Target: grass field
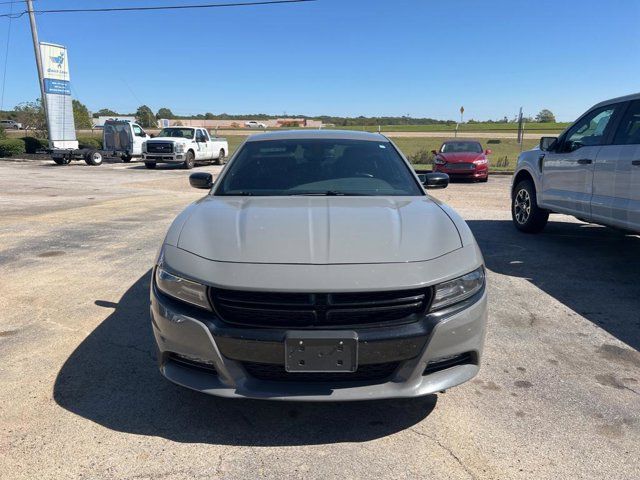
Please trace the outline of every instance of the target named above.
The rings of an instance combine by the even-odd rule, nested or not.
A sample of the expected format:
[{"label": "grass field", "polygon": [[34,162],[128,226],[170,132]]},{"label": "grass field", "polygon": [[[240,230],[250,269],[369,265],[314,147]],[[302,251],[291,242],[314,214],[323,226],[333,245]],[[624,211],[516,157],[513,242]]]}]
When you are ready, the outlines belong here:
[{"label": "grass field", "polygon": [[[455,125],[435,124],[437,125],[381,125],[381,132],[455,132]],[[517,132],[517,125],[513,123],[474,123],[472,124],[463,124],[459,126],[459,132],[475,133],[478,132]],[[559,133],[567,127],[570,123],[527,123],[525,126],[525,133]],[[354,130],[377,132],[379,126],[336,126],[335,128]]]},{"label": "grass field", "polygon": [[[491,149],[493,153],[489,156],[490,164],[491,171],[513,171],[517,162],[517,158],[521,150],[520,146],[515,139],[498,139],[499,143],[490,143],[482,142],[483,147]],[[438,149],[443,141],[449,139],[448,137],[437,138],[415,137],[401,137],[392,139],[404,154],[409,157],[414,164],[417,157],[424,157],[425,153]],[[527,150],[532,148],[538,144],[539,140],[529,139],[524,139],[523,150]],[[424,163],[419,167],[424,168]]]},{"label": "grass field", "polygon": [[[424,168],[428,165],[429,151],[438,149],[444,140],[450,139],[449,135],[441,137],[395,137],[392,140],[411,161],[416,164],[416,168]],[[513,171],[516,164],[518,155],[521,150],[520,146],[515,139],[506,139],[505,138],[492,140],[499,143],[487,143],[487,141],[482,141],[483,148],[489,148],[494,152],[490,156],[490,166],[493,171]],[[226,138],[229,145],[229,149],[228,156],[232,155],[242,142],[246,139],[247,135],[228,135]],[[539,143],[537,139],[524,139],[523,150],[527,150],[532,148]],[[84,137],[91,136],[97,139],[102,139],[102,132],[96,131],[91,135],[81,135]],[[25,136],[22,131],[20,136]]]}]

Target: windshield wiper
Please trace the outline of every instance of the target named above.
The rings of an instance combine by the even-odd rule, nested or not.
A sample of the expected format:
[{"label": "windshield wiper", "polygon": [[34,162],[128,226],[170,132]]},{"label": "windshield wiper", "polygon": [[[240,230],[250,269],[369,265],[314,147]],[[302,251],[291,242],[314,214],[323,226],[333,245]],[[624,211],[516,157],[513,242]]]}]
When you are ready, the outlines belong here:
[{"label": "windshield wiper", "polygon": [[247,191],[230,191],[222,193],[219,195],[228,196],[253,196],[254,194],[253,192]]},{"label": "windshield wiper", "polygon": [[350,192],[345,192],[333,190],[329,190],[321,192],[298,192],[288,194],[294,196],[367,196],[367,194]]}]

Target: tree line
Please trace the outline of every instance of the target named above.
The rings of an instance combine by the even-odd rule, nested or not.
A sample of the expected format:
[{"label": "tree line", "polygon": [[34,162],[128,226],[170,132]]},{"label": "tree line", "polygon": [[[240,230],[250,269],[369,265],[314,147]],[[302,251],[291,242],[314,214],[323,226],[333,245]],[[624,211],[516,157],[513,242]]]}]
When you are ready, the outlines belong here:
[{"label": "tree line", "polygon": [[[108,108],[102,108],[92,114],[84,104],[77,100],[72,100],[73,112],[76,129],[91,129],[93,125],[92,117],[96,118],[100,116],[134,116],[139,124],[144,128],[155,127],[158,119],[176,119],[235,120],[264,120],[280,118],[282,116],[263,114],[235,115],[226,113],[214,114],[210,112],[189,116],[182,116],[174,114],[170,108],[162,107],[154,113],[148,105],[142,105],[133,113],[120,113]],[[366,126],[389,125],[455,125],[457,121],[435,119],[426,117],[396,116],[377,116],[373,117],[359,116],[355,117],[335,116],[310,116],[297,114],[284,116],[314,120],[320,120],[325,124],[332,124],[336,126]],[[32,102],[25,102],[18,105],[11,111],[0,111],[0,119],[9,119],[14,120],[22,124],[24,128],[31,129],[46,133],[46,121],[40,99]],[[548,109],[543,109],[534,118],[528,117],[524,120],[528,122],[555,123],[555,115]],[[506,117],[502,119],[481,121],[469,120],[468,123],[501,123],[514,122]]]}]

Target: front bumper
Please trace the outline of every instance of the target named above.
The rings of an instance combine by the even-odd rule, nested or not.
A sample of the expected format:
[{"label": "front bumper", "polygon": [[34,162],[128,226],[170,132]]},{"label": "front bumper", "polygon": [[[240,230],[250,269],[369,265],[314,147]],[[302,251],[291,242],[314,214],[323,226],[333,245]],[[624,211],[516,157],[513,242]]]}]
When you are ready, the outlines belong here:
[{"label": "front bumper", "polygon": [[[306,401],[335,401],[416,397],[444,390],[467,381],[476,375],[479,369],[487,316],[486,290],[454,308],[427,315],[418,322],[393,326],[357,329],[359,345],[359,365],[364,368],[378,364],[397,363],[397,368],[386,377],[375,381],[278,381],[259,379],[248,372],[249,364],[284,365],[284,344],[285,330],[235,327],[226,324],[213,313],[186,305],[162,294],[153,286],[151,290],[151,314],[153,331],[157,342],[159,366],[163,375],[173,382],[192,389],[217,396]],[[425,375],[425,370],[430,361],[465,354],[468,361]],[[176,354],[202,360],[202,365],[179,361]],[[213,367],[205,368],[204,361]]]},{"label": "front bumper", "polygon": [[459,169],[453,169],[442,166],[434,165],[434,172],[438,172],[445,173],[454,178],[486,178],[489,173],[488,168],[478,168],[465,170]]},{"label": "front bumper", "polygon": [[185,156],[184,154],[163,154],[143,153],[142,158],[143,156],[143,161],[147,162],[166,163],[180,163],[184,162]]}]

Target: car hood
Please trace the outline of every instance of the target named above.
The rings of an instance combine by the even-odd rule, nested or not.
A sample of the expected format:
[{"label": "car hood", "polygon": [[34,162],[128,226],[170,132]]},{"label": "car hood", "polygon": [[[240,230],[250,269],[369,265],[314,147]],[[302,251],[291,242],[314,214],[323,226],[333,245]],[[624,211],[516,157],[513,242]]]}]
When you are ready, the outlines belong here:
[{"label": "car hood", "polygon": [[446,162],[451,163],[467,163],[472,162],[479,159],[484,159],[485,157],[484,153],[468,152],[459,152],[457,153],[440,153],[437,155],[446,161]]},{"label": "car hood", "polygon": [[207,196],[192,206],[177,240],[177,247],[207,259],[226,262],[290,264],[355,264],[411,262],[430,260],[462,247],[460,235],[452,220],[437,203],[427,197],[235,197]]}]

